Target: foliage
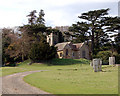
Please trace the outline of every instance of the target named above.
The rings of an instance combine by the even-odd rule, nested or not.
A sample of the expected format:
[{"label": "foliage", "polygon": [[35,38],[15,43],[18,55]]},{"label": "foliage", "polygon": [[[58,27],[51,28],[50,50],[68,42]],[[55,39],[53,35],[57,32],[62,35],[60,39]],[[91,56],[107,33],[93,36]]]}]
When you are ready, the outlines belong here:
[{"label": "foliage", "polygon": [[62,33],[62,32],[59,31],[59,41],[58,39],[59,43],[64,42],[64,37]]},{"label": "foliage", "polygon": [[37,12],[38,11],[34,10],[33,11],[32,10],[28,16],[27,14],[28,20],[28,24],[26,25],[20,26],[17,30],[17,32],[14,32],[14,29],[7,28],[3,28],[2,31],[2,44],[3,48],[2,53],[3,57],[2,55],[2,59],[4,66],[5,64],[8,65],[12,65],[15,63],[13,62],[17,62],[24,61],[26,59],[28,59],[29,51],[30,53],[31,45],[35,42],[44,41],[44,42],[46,41],[46,37],[42,34],[46,31],[47,27],[44,24],[45,21],[43,17],[44,17],[43,10],[41,10],[37,18],[36,14]]},{"label": "foliage", "polygon": [[37,19],[37,23],[39,24],[43,24],[44,26],[45,22],[44,24],[45,20],[44,18],[43,18],[45,14],[44,12],[45,11],[41,9],[39,13],[39,17]]},{"label": "foliage", "polygon": [[110,44],[112,43],[108,42],[106,44],[105,43],[103,47],[102,45],[99,49],[99,51],[105,51],[110,50],[112,45]]},{"label": "foliage", "polygon": [[[34,10],[27,15],[28,19],[28,24],[26,25],[20,26],[19,29],[17,33],[13,30],[8,28],[3,28],[2,31],[2,47],[3,45],[2,52],[2,60],[4,65],[6,63],[7,65],[12,64],[14,63],[12,62],[19,62],[29,58],[29,54],[31,57],[32,58],[38,58],[34,60],[36,61],[37,59],[39,60],[44,57],[44,58],[49,59],[53,57],[51,56],[55,55],[56,51],[54,47],[52,45],[50,48],[46,42],[46,35],[47,35],[53,32],[53,33],[58,34],[59,42],[63,42],[64,40],[63,34],[58,30],[54,29],[45,26],[45,22],[44,15],[45,15],[44,10],[40,10],[39,14],[37,15],[36,16],[37,12],[38,11]],[[67,32],[64,33],[66,37],[67,38],[74,38],[72,37],[78,38],[72,42],[74,42],[74,43],[87,41],[87,43],[92,50],[93,51],[89,53],[94,53],[95,56],[99,51],[107,50],[110,49],[110,48],[112,44],[110,43],[105,43],[109,40],[108,38],[108,34],[105,32],[112,31],[116,31],[119,27],[120,19],[117,17],[109,17],[105,15],[108,15],[108,10],[110,9],[100,9],[102,10],[98,10],[90,11],[86,13],[84,13],[80,16],[79,17],[80,19],[84,19],[84,22],[79,22],[78,20],[77,24],[73,24],[72,27],[69,28],[70,31],[73,31],[73,33]],[[120,53],[119,49],[120,45],[119,40],[120,35],[119,33],[115,39],[115,42],[113,47],[115,47],[119,55]],[[40,51],[41,49],[44,52],[42,53]],[[39,54],[40,58],[37,56],[35,56]],[[35,50],[33,52],[33,54],[31,50]],[[45,49],[48,48],[49,48],[49,50]],[[113,49],[112,47],[112,51],[114,51]],[[43,53],[46,53],[47,55],[44,54]],[[43,55],[40,56],[41,53]],[[69,39],[65,39],[68,40],[70,40]],[[41,45],[42,47],[39,46]],[[30,51],[30,55],[29,53]]]},{"label": "foliage", "polygon": [[44,42],[40,42],[38,43],[34,43],[31,48],[30,52],[29,57],[33,62],[44,60],[48,60],[54,58],[55,58],[56,54],[56,48],[52,46],[51,46],[48,44]]},{"label": "foliage", "polygon": [[94,55],[94,58],[101,58],[103,62],[103,64],[108,64],[109,62],[109,57],[114,56],[115,58],[115,62],[116,64],[120,64],[120,54],[119,54],[116,52],[111,53],[113,52],[111,51],[99,51],[97,55]]},{"label": "foliage", "polygon": [[[8,55],[6,51],[9,47],[10,49],[9,45],[10,46],[13,41],[14,43],[15,37],[15,35],[13,30],[9,28],[3,28],[2,31],[2,65],[6,65],[4,64],[7,63],[9,64],[14,62],[14,58],[11,57],[9,53]],[[13,47],[11,47],[11,48],[12,48]]]},{"label": "foliage", "polygon": [[[26,52],[28,53],[24,55],[25,54],[21,55],[23,56],[24,59],[26,55],[28,56],[30,51],[31,51],[32,47],[33,47],[34,43],[41,42],[46,42],[46,35],[43,34],[47,32],[47,27],[43,24],[45,24],[44,21],[45,23],[44,16],[45,15],[43,10],[40,10],[40,11],[37,18],[36,14],[37,12],[38,11],[34,10],[32,11],[31,11],[29,15],[28,14],[29,20],[28,18],[29,24],[21,26],[20,27],[20,31],[22,32],[21,37],[23,41],[23,39],[26,40],[22,42],[24,43],[22,49],[23,47],[23,53],[26,53]],[[40,53],[35,53],[38,54]],[[27,51],[26,50],[27,48]]]},{"label": "foliage", "polygon": [[50,64],[55,65],[66,65],[79,64],[89,64],[89,60],[85,59],[60,59],[54,58],[56,59],[51,59],[53,60],[49,61]]},{"label": "foliage", "polygon": [[[27,14],[28,20],[28,24],[21,26],[18,28],[17,32],[15,32],[11,29],[4,28],[2,31],[3,31],[3,52],[2,50],[3,58],[3,63],[6,63],[8,65],[13,65],[15,61],[16,62],[24,61],[24,60],[29,58],[29,56],[34,61],[41,59],[43,60],[50,59],[54,57],[55,57],[56,51],[56,49],[52,46],[50,47],[46,42],[46,36],[50,30],[48,30],[49,28],[45,26],[45,22],[44,15],[45,15],[43,10],[40,10],[40,11],[37,17],[36,12],[38,11],[34,10],[30,12],[28,16]],[[54,32],[59,33],[60,36],[60,38],[58,39],[62,40],[61,38],[62,36],[60,33],[61,32],[56,32],[56,30],[52,30],[51,32]],[[33,52],[30,50],[34,50]],[[47,49],[48,47],[48,51]],[[38,43],[39,42],[41,43]]]},{"label": "foliage", "polygon": [[120,53],[120,33],[118,33],[116,39],[115,37],[116,49],[118,53],[119,55]]},{"label": "foliage", "polygon": [[[4,28],[2,29],[3,35],[2,33],[3,37],[2,36],[3,42],[2,41],[3,46],[3,63],[12,63],[17,61],[18,62],[22,60],[27,57],[28,49],[29,49],[27,41],[28,41],[28,38],[25,36],[20,36],[22,35],[17,32],[14,32],[14,29]],[[12,65],[14,64],[10,64],[8,65]]]},{"label": "foliage", "polygon": [[26,16],[29,17],[28,22],[31,26],[32,25],[36,23],[36,14],[35,16],[36,10],[32,10],[34,11],[31,11],[29,15]]},{"label": "foliage", "polygon": [[102,51],[98,52],[98,53],[96,57],[102,59],[103,63],[104,64],[108,64],[109,62],[109,57],[113,56],[112,55],[112,52],[110,51]]},{"label": "foliage", "polygon": [[30,40],[30,42],[35,41],[40,41],[40,35],[44,33],[45,32],[46,32],[47,27],[45,25],[39,24],[36,24],[32,25],[25,25],[20,27],[21,33],[22,31],[22,36],[26,36],[30,38],[29,42]]},{"label": "foliage", "polygon": [[116,64],[120,64],[120,54],[116,54],[115,56]]},{"label": "foliage", "polygon": [[57,29],[52,29],[51,27],[47,27],[46,32],[47,35],[51,35],[49,34],[52,33],[58,36],[58,38],[57,38],[59,43],[63,42],[64,40],[64,38],[62,32],[61,32]]},{"label": "foliage", "polygon": [[37,17],[35,13],[37,13],[36,9],[35,11],[34,9],[33,12],[32,10],[28,16],[29,18],[28,17],[29,24],[21,26],[20,25],[20,30],[22,33],[22,38],[24,36],[28,36],[26,37],[30,38],[29,42],[32,43],[35,41],[40,41],[41,39],[42,38],[46,36],[43,36],[44,32],[45,34],[47,30],[47,26],[46,28],[44,21],[45,23],[44,16],[45,15],[43,10],[40,10],[38,17]]},{"label": "foliage", "polygon": [[60,32],[60,31],[56,29],[52,29],[52,32],[57,35],[58,35],[58,43],[64,42],[64,38],[62,32]]},{"label": "foliage", "polygon": [[86,22],[77,22],[77,24],[73,24],[72,27],[69,27],[69,31],[73,32],[74,35],[72,36],[76,38],[77,39],[74,39],[71,41],[75,43],[79,43],[83,42],[88,39],[88,35],[87,37],[86,32],[87,32],[89,27],[88,26]]},{"label": "foliage", "polygon": [[120,56],[117,52],[113,52],[112,54],[112,51],[102,51],[98,52],[98,54],[94,57],[101,58],[103,60],[103,64],[108,64],[109,62],[109,57],[110,57],[114,56],[116,60],[115,64],[116,63],[119,62],[119,57],[120,59],[119,55]]},{"label": "foliage", "polygon": [[66,42],[70,42],[71,40],[71,38],[72,34],[68,31],[64,31],[66,32],[62,32],[62,33],[64,37],[64,41]]},{"label": "foliage", "polygon": [[[75,42],[77,42],[78,39],[78,42],[91,41],[91,45],[88,47],[90,47],[92,52],[91,52],[92,54],[90,55],[94,55],[97,54],[98,51],[100,51],[100,47],[107,43],[110,39],[109,40],[109,35],[107,35],[113,32],[118,32],[115,30],[119,29],[120,25],[119,26],[120,20],[120,18],[116,17],[112,17],[108,16],[109,7],[108,9],[104,9],[89,11],[85,13],[82,13],[81,16],[78,16],[79,19],[81,19],[81,22],[78,21],[77,24],[73,24],[71,28],[70,26],[70,30],[73,32],[78,34],[77,35],[75,34],[76,38],[77,38]],[[83,19],[84,21],[84,22],[82,21]]]},{"label": "foliage", "polygon": [[35,10],[31,11],[29,15],[26,16],[30,18],[28,18],[28,23],[31,25],[37,24],[44,25],[45,23],[44,14],[45,16],[44,10],[41,9],[38,15],[38,18],[36,14],[38,12]]}]

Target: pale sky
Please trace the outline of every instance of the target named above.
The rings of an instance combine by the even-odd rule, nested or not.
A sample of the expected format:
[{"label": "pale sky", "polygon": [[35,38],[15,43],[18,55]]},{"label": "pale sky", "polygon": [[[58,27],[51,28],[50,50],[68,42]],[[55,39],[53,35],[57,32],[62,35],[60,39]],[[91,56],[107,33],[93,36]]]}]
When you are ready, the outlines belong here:
[{"label": "pale sky", "polygon": [[29,12],[33,10],[37,10],[38,13],[41,9],[43,9],[45,13],[45,17],[46,25],[49,26],[64,26],[71,25],[79,20],[78,17],[79,15],[80,17],[81,13],[87,12],[91,10],[101,9],[105,8],[109,8],[112,9],[108,12],[111,13],[108,15],[117,16],[118,14],[118,1],[120,0],[0,0],[0,28],[7,27],[22,26],[20,25],[27,24],[28,20],[28,18],[26,17],[29,13]]}]

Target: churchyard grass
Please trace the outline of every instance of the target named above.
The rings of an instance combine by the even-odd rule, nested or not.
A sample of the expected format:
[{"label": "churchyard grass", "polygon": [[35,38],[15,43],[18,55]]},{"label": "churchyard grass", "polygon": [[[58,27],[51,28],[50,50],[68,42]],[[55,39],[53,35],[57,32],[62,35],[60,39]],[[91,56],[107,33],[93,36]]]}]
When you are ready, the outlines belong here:
[{"label": "churchyard grass", "polygon": [[[28,65],[30,61],[28,60],[24,62],[19,63],[17,67],[5,67],[1,68],[2,70],[2,76],[8,75],[10,74],[28,71],[37,70],[49,70],[31,74],[25,77],[24,76],[24,81],[28,83],[33,86],[40,88],[42,90],[55,94],[117,94],[118,92],[118,68],[117,66],[115,67],[107,65],[103,65],[102,68],[103,72],[94,72],[92,68],[89,64],[89,63],[90,62],[83,59],[79,60],[75,60],[69,59],[71,60],[61,59],[54,59],[54,60],[50,62],[50,64],[45,64],[35,63],[31,65]],[[53,62],[54,65],[52,65]],[[56,64],[57,62],[57,66]]]},{"label": "churchyard grass", "polygon": [[52,64],[56,65],[55,64],[61,65],[78,64],[80,63],[82,66],[83,63],[87,64],[90,62],[88,60],[82,59],[73,59],[75,60],[71,59],[67,59],[69,60],[63,59],[53,59],[52,61],[44,62],[48,64],[40,63],[35,63],[31,65],[29,65],[30,61],[31,60],[27,60],[23,62],[17,63],[17,66],[15,67],[1,67],[0,70],[2,73],[0,76],[4,76],[16,73],[28,71],[41,70],[47,70],[48,68],[48,70],[52,68],[53,70],[54,68],[53,69],[54,66]]},{"label": "churchyard grass", "polygon": [[77,65],[72,65],[56,66],[52,66],[50,71],[44,71],[36,73],[31,74],[25,77],[24,76],[24,81],[28,83],[41,89],[42,90],[55,94],[117,94],[118,92],[118,67],[114,67],[105,65],[103,67],[103,72],[94,72],[91,66],[88,65],[90,64],[75,64]]}]

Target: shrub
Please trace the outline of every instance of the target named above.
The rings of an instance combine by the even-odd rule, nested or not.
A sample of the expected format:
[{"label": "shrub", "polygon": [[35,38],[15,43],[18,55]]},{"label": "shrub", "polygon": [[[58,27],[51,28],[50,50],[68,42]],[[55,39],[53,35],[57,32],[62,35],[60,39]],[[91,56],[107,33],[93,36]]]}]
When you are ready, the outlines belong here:
[{"label": "shrub", "polygon": [[120,64],[120,54],[116,53],[118,52],[113,52],[113,55],[111,51],[101,51],[97,53],[99,54],[96,55],[97,58],[101,58],[103,62],[103,64],[108,64],[109,62],[109,57],[114,56],[115,58],[115,62],[116,64]]},{"label": "shrub", "polygon": [[30,51],[29,58],[34,62],[38,61],[47,60],[54,58],[55,58],[57,52],[55,47],[51,46],[50,47],[48,43],[41,42],[39,43],[34,43],[32,46],[31,50]]},{"label": "shrub", "polygon": [[117,54],[115,57],[116,60],[116,64],[120,64],[120,54]]},{"label": "shrub", "polygon": [[109,57],[113,56],[112,55],[111,51],[102,51],[98,52],[98,53],[96,57],[99,58],[101,58],[103,62],[103,64],[108,64],[109,62]]}]

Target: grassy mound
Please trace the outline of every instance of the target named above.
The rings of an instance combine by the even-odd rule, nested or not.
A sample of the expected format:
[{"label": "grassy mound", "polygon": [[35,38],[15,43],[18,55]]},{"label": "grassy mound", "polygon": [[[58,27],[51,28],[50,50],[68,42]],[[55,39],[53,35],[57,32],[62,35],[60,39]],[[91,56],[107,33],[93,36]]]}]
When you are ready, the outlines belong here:
[{"label": "grassy mound", "polygon": [[48,62],[49,64],[54,65],[66,65],[79,64],[89,64],[90,61],[86,59],[60,59],[56,58]]},{"label": "grassy mound", "polygon": [[[56,71],[56,65],[60,65],[61,66],[57,66],[57,69],[67,68],[68,67],[64,65],[71,65],[72,66],[74,64],[79,64],[80,65],[85,64],[89,64],[89,60],[83,59],[53,59],[53,60],[45,62],[45,61],[42,63],[33,63],[31,66],[30,64],[29,66],[30,60],[25,60],[27,61],[17,63],[17,66],[13,67],[3,67],[1,68],[2,74],[0,76],[4,76],[16,73],[28,71],[39,70],[48,70],[46,69],[51,70],[55,69]],[[50,65],[52,66],[47,66]]]}]

